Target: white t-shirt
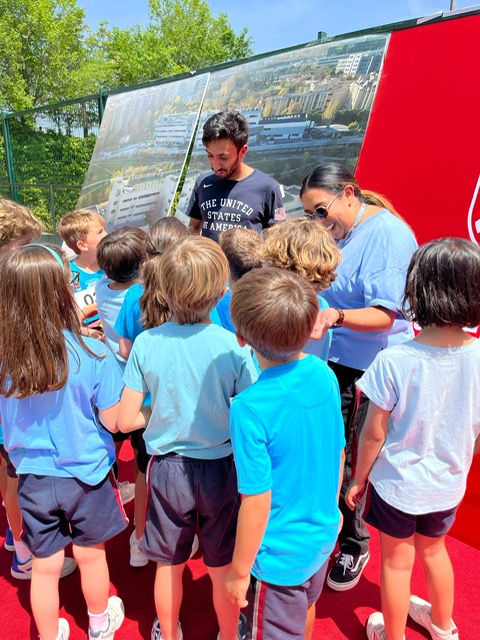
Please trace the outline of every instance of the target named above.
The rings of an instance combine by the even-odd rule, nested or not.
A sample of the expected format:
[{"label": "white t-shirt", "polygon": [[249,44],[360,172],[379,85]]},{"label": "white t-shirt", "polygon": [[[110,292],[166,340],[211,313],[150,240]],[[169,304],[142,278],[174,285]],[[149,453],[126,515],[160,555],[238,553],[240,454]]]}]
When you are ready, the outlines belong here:
[{"label": "white t-shirt", "polygon": [[480,341],[476,340],[466,346],[455,348],[432,347],[413,341],[392,347],[380,352],[357,384],[375,405],[391,412],[386,440],[368,478],[380,496],[391,506],[410,514],[421,514],[448,510],[459,504],[465,493],[467,476],[471,465],[475,440],[480,432]]}]

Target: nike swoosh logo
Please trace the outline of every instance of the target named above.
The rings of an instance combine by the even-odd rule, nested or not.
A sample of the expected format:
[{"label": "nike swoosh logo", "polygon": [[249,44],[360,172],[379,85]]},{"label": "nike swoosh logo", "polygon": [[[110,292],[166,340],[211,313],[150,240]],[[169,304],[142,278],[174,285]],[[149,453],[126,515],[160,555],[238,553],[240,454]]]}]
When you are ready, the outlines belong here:
[{"label": "nike swoosh logo", "polygon": [[203,188],[207,188],[212,186],[212,183],[208,184],[205,184],[204,183]]}]

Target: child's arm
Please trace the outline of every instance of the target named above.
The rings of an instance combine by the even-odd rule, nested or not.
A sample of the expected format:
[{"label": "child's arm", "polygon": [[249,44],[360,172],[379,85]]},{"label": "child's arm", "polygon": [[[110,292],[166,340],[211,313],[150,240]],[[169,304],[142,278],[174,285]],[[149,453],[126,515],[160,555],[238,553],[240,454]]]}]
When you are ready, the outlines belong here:
[{"label": "child's arm", "polygon": [[373,465],[385,441],[388,427],[388,423],[390,411],[382,409],[370,401],[366,421],[360,436],[356,474],[349,486],[345,497],[345,501],[349,508],[353,510],[362,497],[366,489],[368,476]]},{"label": "child's arm", "polygon": [[142,406],[146,394],[140,391],[136,391],[126,386],[123,391],[118,414],[118,427],[121,432],[128,433],[144,427],[147,425],[151,408]]},{"label": "child's arm", "polygon": [[119,353],[122,358],[126,361],[126,359],[127,361],[133,346],[133,342],[129,339],[128,338],[120,337],[119,340]]},{"label": "child's arm", "polygon": [[243,495],[238,518],[235,547],[231,568],[226,579],[226,588],[231,601],[242,608],[247,605],[246,595],[250,580],[250,572],[261,544],[269,518],[271,503],[271,490],[260,494],[250,495]]},{"label": "child's arm", "polygon": [[114,405],[106,409],[101,409],[98,413],[99,419],[102,424],[106,429],[112,433],[118,433],[117,419],[119,407],[119,401]]}]

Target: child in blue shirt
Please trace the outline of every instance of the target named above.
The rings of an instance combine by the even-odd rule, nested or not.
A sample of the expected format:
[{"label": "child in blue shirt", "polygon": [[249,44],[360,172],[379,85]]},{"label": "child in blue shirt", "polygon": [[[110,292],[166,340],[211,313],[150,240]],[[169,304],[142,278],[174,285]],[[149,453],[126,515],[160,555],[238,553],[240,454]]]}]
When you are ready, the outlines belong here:
[{"label": "child in blue shirt", "polygon": [[318,312],[318,302],[315,290],[305,279],[283,269],[265,268],[247,272],[235,286],[231,304],[231,314],[240,344],[249,344],[256,354],[262,371],[257,382],[233,398],[231,410],[231,436],[238,478],[238,487],[242,497],[232,564],[226,583],[231,600],[242,607],[247,606],[247,638],[267,638],[271,640],[311,638],[315,613],[315,604],[321,592],[330,554],[335,545],[340,523],[338,498],[343,469],[344,428],[340,408],[340,395],[335,376],[326,363],[302,350],[314,328]]},{"label": "child in blue shirt", "polygon": [[[317,293],[320,311],[330,307],[321,292],[329,287],[332,282],[336,280],[336,270],[341,260],[341,253],[328,231],[321,225],[317,224],[313,221],[302,218],[295,218],[274,226],[264,232],[264,241],[259,250],[259,254],[265,265],[289,270],[298,274],[307,279],[314,287]],[[332,337],[331,331],[327,331],[318,339],[314,336],[304,346],[304,352],[315,355],[325,361],[328,359]]]},{"label": "child in blue shirt", "polygon": [[259,249],[263,242],[263,237],[251,229],[237,226],[222,232],[219,237],[219,243],[228,260],[230,273],[228,287],[226,292],[217,305],[216,309],[221,325],[235,334],[235,330],[230,315],[230,304],[233,288],[235,284],[243,275],[251,270],[262,266],[262,262],[259,256]]},{"label": "child in blue shirt", "polygon": [[31,598],[32,611],[41,640],[66,640],[69,635],[68,622],[58,616],[58,581],[63,563],[65,547],[73,541],[73,553],[82,575],[82,589],[89,611],[89,640],[112,638],[124,619],[123,604],[116,596],[109,598],[109,578],[104,542],[127,527],[125,513],[119,505],[110,472],[114,459],[114,444],[111,436],[102,426],[112,432],[117,431],[116,418],[121,385],[121,372],[113,357],[99,341],[82,337],[76,306],[68,287],[71,274],[55,251],[42,245],[27,245],[9,253],[0,261],[0,355],[0,407],[5,447],[19,475],[18,497],[24,525],[26,543],[33,555]]},{"label": "child in blue shirt", "polygon": [[97,258],[97,247],[101,240],[107,235],[104,218],[98,213],[87,209],[80,209],[64,215],[60,220],[57,227],[57,231],[67,247],[76,254],[70,265],[72,273],[75,299],[80,310],[83,324],[85,328],[84,333],[93,337],[99,337],[98,327],[99,321],[95,296],[95,285],[106,274],[99,266]]},{"label": "child in blue shirt", "polygon": [[[118,423],[121,431],[129,432],[143,421],[147,451],[153,456],[149,466],[149,492],[145,532],[139,546],[146,556],[157,563],[155,598],[158,618],[152,628],[152,640],[180,640],[183,634],[178,620],[182,596],[182,574],[190,554],[198,520],[204,560],[213,584],[214,602],[222,640],[237,640],[239,606],[228,599],[224,582],[232,557],[239,502],[229,429],[229,413],[231,398],[251,384],[256,374],[249,352],[239,346],[231,333],[211,322],[208,316],[224,292],[228,276],[228,262],[215,241],[201,237],[187,237],[155,261],[160,292],[173,316],[173,320],[143,332],[136,339],[124,373],[126,387],[122,396]],[[147,392],[151,394],[151,413],[147,421],[142,415],[147,413],[141,404]]]}]

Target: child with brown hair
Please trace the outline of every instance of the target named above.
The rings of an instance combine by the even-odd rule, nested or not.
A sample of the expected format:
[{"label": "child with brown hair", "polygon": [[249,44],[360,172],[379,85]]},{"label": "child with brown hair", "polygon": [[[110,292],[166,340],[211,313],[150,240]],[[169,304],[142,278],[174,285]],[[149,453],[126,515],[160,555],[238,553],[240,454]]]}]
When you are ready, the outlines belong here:
[{"label": "child with brown hair", "polygon": [[[294,272],[308,280],[314,287],[317,292],[320,312],[329,305],[321,295],[321,291],[328,288],[336,278],[336,270],[341,260],[341,254],[330,234],[323,226],[304,218],[296,218],[273,226],[264,232],[264,242],[259,248],[259,256],[266,266],[276,267]],[[304,347],[304,352],[315,355],[327,362],[331,339],[331,334],[328,330],[320,339],[311,339]]]},{"label": "child with brown hair", "polygon": [[[2,428],[0,423],[0,474],[2,474],[2,494],[7,514],[8,526],[4,545],[7,550],[14,552],[11,571],[12,577],[19,579],[29,579],[31,575],[31,553],[22,540],[22,521],[17,496],[18,478],[14,467],[11,463],[8,455],[3,446]],[[0,197],[0,257],[20,246],[27,244],[39,238],[43,228],[42,222],[32,214],[29,209],[15,202]]]},{"label": "child with brown hair", "polygon": [[216,309],[221,325],[230,331],[235,332],[229,310],[233,287],[238,280],[246,273],[252,269],[261,267],[262,263],[259,254],[259,248],[263,242],[263,237],[251,229],[244,227],[234,227],[221,233],[219,239],[219,243],[228,260],[230,273],[229,281],[226,293],[218,303]]},{"label": "child with brown hair", "polygon": [[121,372],[112,355],[99,341],[82,337],[76,306],[69,290],[70,274],[56,251],[42,245],[28,245],[4,255],[0,263],[0,362],[0,410],[6,447],[19,476],[18,495],[25,531],[24,540],[33,555],[30,599],[33,614],[41,640],[66,640],[69,636],[69,623],[59,616],[58,582],[64,562],[64,549],[70,542],[82,576],[82,589],[89,611],[89,639],[111,639],[124,619],[123,604],[116,596],[109,598],[109,576],[104,543],[127,526],[125,514],[119,505],[110,472],[114,459],[114,445],[109,431],[117,431],[116,420],[121,384]]},{"label": "child with brown hair", "polygon": [[[149,471],[149,492],[145,533],[140,542],[140,550],[157,564],[155,599],[158,618],[152,628],[152,640],[178,640],[183,638],[178,616],[182,599],[182,574],[191,551],[198,520],[204,560],[213,584],[213,598],[222,640],[236,640],[243,635],[243,630],[237,631],[239,607],[228,600],[224,582],[231,561],[239,503],[229,431],[229,411],[231,398],[252,383],[256,374],[249,352],[239,346],[231,333],[210,322],[209,315],[224,292],[228,276],[228,263],[220,247],[212,240],[201,237],[187,237],[156,260],[157,278],[164,299],[173,316],[171,321],[143,332],[136,339],[124,373],[125,389],[122,396],[118,424],[122,432],[132,431],[143,421],[147,451],[152,455]],[[142,403],[147,392],[151,393],[151,415],[147,422],[142,416]]]},{"label": "child with brown hair", "polygon": [[322,590],[330,553],[335,546],[340,520],[338,498],[343,469],[344,428],[340,408],[340,395],[336,378],[325,362],[302,352],[314,328],[318,312],[318,300],[313,286],[300,276],[278,268],[265,268],[252,271],[241,278],[233,292],[231,312],[240,345],[249,343],[255,352],[262,370],[257,382],[233,398],[231,410],[231,435],[238,477],[238,487],[242,497],[232,564],[226,583],[231,601],[242,607],[247,605],[247,638],[311,638],[315,614],[315,604]]}]

